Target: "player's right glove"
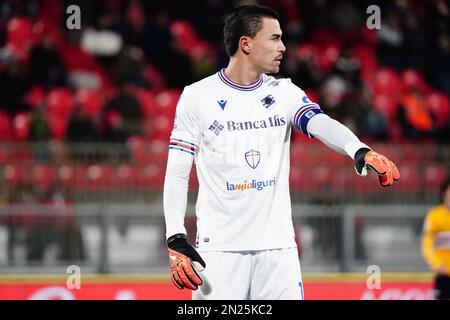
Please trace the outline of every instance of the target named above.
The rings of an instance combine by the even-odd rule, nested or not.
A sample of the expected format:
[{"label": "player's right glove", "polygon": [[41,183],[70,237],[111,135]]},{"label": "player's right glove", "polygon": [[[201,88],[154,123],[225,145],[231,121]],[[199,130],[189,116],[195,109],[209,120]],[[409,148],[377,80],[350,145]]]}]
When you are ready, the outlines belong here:
[{"label": "player's right glove", "polygon": [[367,148],[361,148],[356,152],[355,157],[355,169],[358,174],[362,176],[367,176],[368,172],[368,169],[372,169],[374,171],[378,174],[381,185],[386,187],[392,185],[394,181],[400,180],[400,174],[398,169],[396,165],[390,160],[386,157]]},{"label": "player's right glove", "polygon": [[198,253],[187,241],[187,235],[179,233],[172,236],[167,239],[171,277],[173,282],[177,288],[182,289],[187,288],[193,290],[197,290],[198,288],[203,282],[197,271],[203,271],[206,266],[206,264]]}]

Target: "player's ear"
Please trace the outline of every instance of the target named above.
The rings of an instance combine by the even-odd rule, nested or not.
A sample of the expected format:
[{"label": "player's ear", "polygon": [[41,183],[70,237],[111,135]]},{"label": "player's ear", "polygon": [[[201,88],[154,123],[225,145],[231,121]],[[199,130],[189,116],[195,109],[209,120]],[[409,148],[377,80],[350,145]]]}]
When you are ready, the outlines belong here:
[{"label": "player's ear", "polygon": [[246,36],[242,36],[239,40],[239,45],[241,49],[245,54],[249,54],[251,49],[251,47],[250,38]]}]

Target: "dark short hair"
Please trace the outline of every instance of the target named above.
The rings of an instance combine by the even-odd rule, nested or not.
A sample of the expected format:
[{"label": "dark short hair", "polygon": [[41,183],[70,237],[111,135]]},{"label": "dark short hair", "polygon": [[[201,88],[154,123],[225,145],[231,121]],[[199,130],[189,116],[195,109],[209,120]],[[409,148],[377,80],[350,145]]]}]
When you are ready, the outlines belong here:
[{"label": "dark short hair", "polygon": [[225,49],[229,57],[233,56],[237,52],[240,37],[245,36],[254,37],[262,28],[262,18],[265,17],[276,19],[278,20],[278,14],[270,8],[259,5],[243,5],[235,8],[225,15],[224,20],[223,34]]}]

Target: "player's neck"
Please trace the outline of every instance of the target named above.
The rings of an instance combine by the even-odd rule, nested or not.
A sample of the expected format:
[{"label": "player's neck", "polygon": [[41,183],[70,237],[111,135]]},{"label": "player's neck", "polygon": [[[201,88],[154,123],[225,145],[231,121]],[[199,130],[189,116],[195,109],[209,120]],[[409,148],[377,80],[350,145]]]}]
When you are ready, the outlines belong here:
[{"label": "player's neck", "polygon": [[231,59],[225,71],[225,75],[231,80],[237,83],[245,85],[253,83],[259,79],[261,73],[255,70],[249,65],[233,59]]}]

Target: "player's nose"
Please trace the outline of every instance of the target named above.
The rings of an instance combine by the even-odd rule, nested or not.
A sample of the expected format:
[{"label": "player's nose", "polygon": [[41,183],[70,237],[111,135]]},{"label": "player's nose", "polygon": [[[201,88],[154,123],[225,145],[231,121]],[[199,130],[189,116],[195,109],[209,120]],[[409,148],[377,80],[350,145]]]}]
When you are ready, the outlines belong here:
[{"label": "player's nose", "polygon": [[286,48],[283,42],[281,41],[280,40],[280,45],[279,50],[282,54],[283,53],[286,51]]}]

